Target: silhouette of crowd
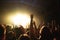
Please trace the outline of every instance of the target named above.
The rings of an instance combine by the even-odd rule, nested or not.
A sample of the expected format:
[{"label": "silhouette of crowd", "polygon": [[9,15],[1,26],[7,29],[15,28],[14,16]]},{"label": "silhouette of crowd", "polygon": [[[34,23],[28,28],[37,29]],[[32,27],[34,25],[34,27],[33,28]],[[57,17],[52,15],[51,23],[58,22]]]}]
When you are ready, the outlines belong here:
[{"label": "silhouette of crowd", "polygon": [[18,28],[16,25],[16,28],[12,28],[12,30],[10,25],[0,24],[0,40],[60,40],[60,28],[59,24],[57,24],[55,20],[50,21],[52,22],[45,23],[43,22],[38,26],[37,27],[35,21],[33,21],[33,15],[31,15],[31,19],[29,28],[26,29],[25,30],[21,24]]}]

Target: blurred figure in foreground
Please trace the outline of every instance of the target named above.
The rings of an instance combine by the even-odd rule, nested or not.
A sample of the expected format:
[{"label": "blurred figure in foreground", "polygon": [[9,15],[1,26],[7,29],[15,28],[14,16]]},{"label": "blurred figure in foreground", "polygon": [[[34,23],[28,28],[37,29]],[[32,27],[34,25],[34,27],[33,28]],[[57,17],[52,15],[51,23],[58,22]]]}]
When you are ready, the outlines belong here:
[{"label": "blurred figure in foreground", "polygon": [[53,30],[51,31],[53,31],[52,36],[53,34],[53,39],[56,40],[60,40],[60,36],[59,27],[56,22],[56,20],[52,20],[52,26]]},{"label": "blurred figure in foreground", "polygon": [[5,40],[5,35],[6,37],[5,33],[6,35],[6,30],[4,26],[2,25],[0,25],[0,40]]},{"label": "blurred figure in foreground", "polygon": [[16,34],[16,39],[22,34],[26,33],[24,28],[22,28],[24,27],[20,25],[20,26],[14,29],[14,31]]},{"label": "blurred figure in foreground", "polygon": [[6,40],[16,40],[15,33],[13,31],[9,31],[7,35]]},{"label": "blurred figure in foreground", "polygon": [[27,34],[23,34],[19,36],[18,40],[30,40],[30,38]]},{"label": "blurred figure in foreground", "polygon": [[41,35],[41,39],[39,40],[51,40],[51,34],[49,29],[45,24],[45,26],[42,30]]}]

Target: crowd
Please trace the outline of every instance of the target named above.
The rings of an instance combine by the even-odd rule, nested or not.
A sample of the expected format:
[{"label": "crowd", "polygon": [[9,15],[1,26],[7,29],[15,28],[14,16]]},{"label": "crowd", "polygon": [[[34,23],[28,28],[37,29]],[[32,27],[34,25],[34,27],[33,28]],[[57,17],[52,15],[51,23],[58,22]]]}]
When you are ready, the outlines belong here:
[{"label": "crowd", "polygon": [[57,24],[56,24],[55,20],[52,21],[48,23],[42,23],[37,27],[35,22],[33,22],[32,18],[33,20],[33,16],[31,16],[31,20],[30,25],[28,29],[24,29],[23,26],[20,25],[20,27],[18,27],[11,29],[11,26],[7,25],[2,24],[4,25],[0,24],[0,40],[60,40],[60,26]]}]

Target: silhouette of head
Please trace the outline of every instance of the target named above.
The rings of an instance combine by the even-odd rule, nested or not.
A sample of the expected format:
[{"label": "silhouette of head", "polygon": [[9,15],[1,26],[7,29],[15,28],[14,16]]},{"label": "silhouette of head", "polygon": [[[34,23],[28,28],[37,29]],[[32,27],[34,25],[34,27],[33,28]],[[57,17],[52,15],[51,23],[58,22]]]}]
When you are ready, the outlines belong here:
[{"label": "silhouette of head", "polygon": [[13,31],[9,31],[7,36],[7,40],[15,40],[15,36]]},{"label": "silhouette of head", "polygon": [[20,37],[20,40],[29,40],[31,39],[27,36],[23,35]]}]

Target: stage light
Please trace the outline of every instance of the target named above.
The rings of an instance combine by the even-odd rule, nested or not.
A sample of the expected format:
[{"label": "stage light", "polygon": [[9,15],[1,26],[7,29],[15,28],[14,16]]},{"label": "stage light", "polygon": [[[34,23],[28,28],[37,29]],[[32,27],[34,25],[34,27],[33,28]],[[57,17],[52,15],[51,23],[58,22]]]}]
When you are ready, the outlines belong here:
[{"label": "stage light", "polygon": [[16,14],[15,15],[10,17],[10,19],[14,25],[22,25],[25,29],[26,27],[30,22],[30,17],[28,15],[20,13],[21,14],[18,13]]}]

